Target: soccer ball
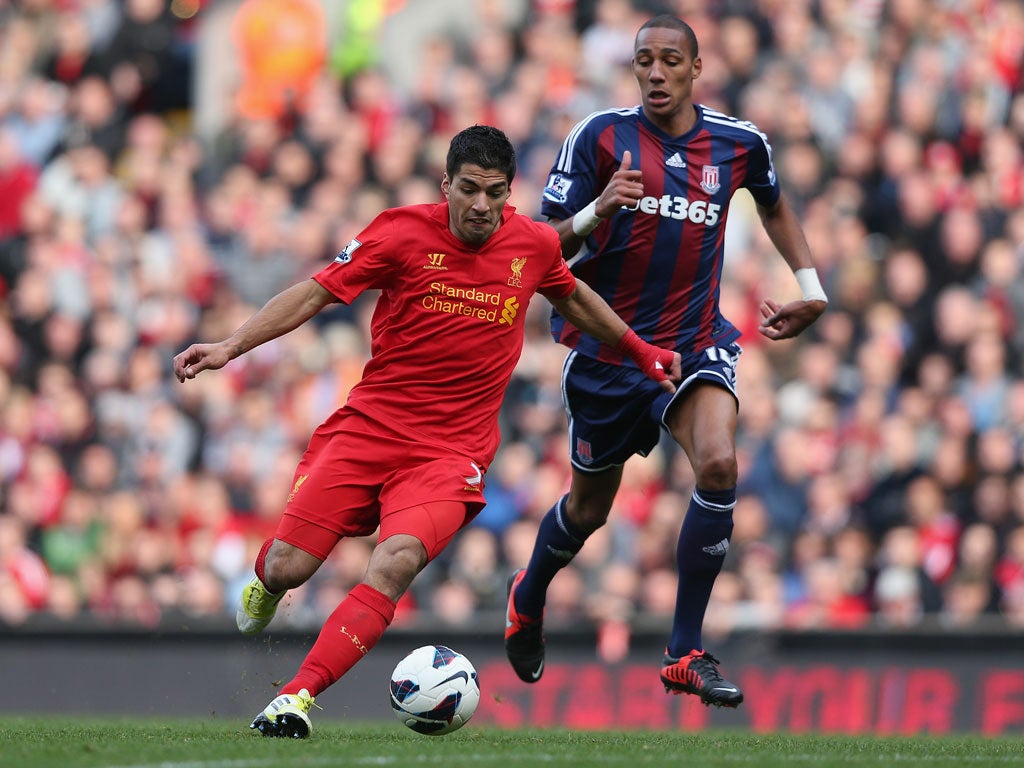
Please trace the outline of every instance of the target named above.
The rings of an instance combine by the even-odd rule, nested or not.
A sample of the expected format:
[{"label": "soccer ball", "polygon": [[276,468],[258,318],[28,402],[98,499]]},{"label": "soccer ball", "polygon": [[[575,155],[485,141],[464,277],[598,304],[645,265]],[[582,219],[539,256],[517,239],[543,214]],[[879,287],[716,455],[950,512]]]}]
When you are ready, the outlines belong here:
[{"label": "soccer ball", "polygon": [[445,646],[428,645],[415,649],[399,662],[392,675],[390,685],[390,701],[396,716],[405,726],[419,733],[429,735],[443,735],[461,728],[473,715],[478,705],[480,697],[477,672],[467,657]]}]

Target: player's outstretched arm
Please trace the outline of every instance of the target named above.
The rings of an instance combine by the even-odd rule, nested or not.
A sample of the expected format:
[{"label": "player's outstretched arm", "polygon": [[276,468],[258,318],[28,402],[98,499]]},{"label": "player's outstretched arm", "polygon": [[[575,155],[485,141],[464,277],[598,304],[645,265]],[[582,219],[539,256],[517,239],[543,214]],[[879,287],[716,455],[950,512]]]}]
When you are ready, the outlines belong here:
[{"label": "player's outstretched arm", "polygon": [[548,220],[558,233],[564,254],[568,259],[579,250],[587,236],[606,218],[613,216],[620,208],[635,209],[643,195],[642,175],[640,169],[631,169],[631,153],[627,150],[623,154],[619,167],[612,176],[599,196],[571,218],[564,220]]},{"label": "player's outstretched arm", "polygon": [[301,325],[328,305],[337,302],[337,298],[314,280],[310,279],[289,287],[272,298],[227,339],[214,343],[193,344],[173,358],[173,372],[180,383],[193,378],[201,371],[220,369],[231,360],[257,346],[287,333]]},{"label": "player's outstretched arm", "polygon": [[782,196],[771,208],[758,206],[758,210],[766,232],[772,242],[794,273],[803,294],[802,300],[781,305],[769,298],[765,299],[760,306],[762,321],[759,329],[762,335],[774,340],[790,338],[796,336],[816,321],[825,310],[828,301],[814,267],[808,244],[795,213]]},{"label": "player's outstretched arm", "polygon": [[659,382],[667,392],[676,392],[674,383],[681,380],[681,359],[679,353],[649,344],[640,338],[612,309],[604,300],[582,281],[576,280],[576,289],[569,297],[551,302],[564,318],[583,331],[618,349],[633,360],[647,376]]}]

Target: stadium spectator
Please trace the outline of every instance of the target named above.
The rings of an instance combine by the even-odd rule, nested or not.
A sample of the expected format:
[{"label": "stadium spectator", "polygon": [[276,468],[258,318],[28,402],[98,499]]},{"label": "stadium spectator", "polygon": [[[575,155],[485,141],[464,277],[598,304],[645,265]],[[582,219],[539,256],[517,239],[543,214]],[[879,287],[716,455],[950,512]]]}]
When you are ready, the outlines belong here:
[{"label": "stadium spectator", "polygon": [[[232,36],[240,57],[242,81],[236,94],[237,108],[243,118],[282,120],[302,111],[303,101],[324,66],[326,55],[325,15],[322,5],[314,0],[245,0],[234,17]],[[150,0],[135,0],[142,4]]]},{"label": "stadium spectator", "polygon": [[0,240],[5,240],[19,234],[21,230],[22,206],[36,188],[38,177],[38,169],[23,154],[15,134],[10,129],[0,128]]},{"label": "stadium spectator", "polygon": [[66,95],[66,90],[42,77],[33,76],[21,85],[11,112],[2,121],[3,127],[11,131],[14,135],[22,156],[38,170],[51,159],[51,154],[64,132],[67,117],[62,108]]}]

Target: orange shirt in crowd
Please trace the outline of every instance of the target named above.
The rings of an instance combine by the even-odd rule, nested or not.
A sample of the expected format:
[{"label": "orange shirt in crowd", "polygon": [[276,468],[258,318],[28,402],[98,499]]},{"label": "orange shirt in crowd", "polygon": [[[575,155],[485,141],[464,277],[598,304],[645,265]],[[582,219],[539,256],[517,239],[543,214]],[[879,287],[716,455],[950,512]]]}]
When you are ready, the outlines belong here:
[{"label": "orange shirt in crowd", "polygon": [[244,0],[233,21],[232,35],[240,57],[242,82],[237,95],[237,107],[243,116],[251,119],[280,118],[292,104],[299,104],[324,67],[327,44],[326,20],[321,5],[315,0]]}]

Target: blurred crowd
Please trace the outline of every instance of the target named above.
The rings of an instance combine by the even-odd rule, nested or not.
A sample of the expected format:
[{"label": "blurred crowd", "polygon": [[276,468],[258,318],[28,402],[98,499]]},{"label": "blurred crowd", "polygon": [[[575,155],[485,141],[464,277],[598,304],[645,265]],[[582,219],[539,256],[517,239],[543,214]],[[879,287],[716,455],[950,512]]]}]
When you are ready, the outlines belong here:
[{"label": "blurred crowd", "polygon": [[[1014,0],[535,0],[519,12],[497,0],[478,2],[469,30],[431,36],[420,50],[413,81],[396,83],[385,65],[403,51],[369,46],[356,58],[305,43],[276,58],[270,4],[244,0],[220,53],[241,62],[243,81],[216,136],[201,136],[193,129],[198,32],[218,2],[195,0],[0,0],[0,623],[19,624],[41,617],[153,626],[180,618],[229,618],[259,546],[273,531],[309,433],[346,395],[367,360],[368,295],[183,386],[170,374],[171,357],[193,341],[224,338],[277,291],[319,269],[383,207],[436,200],[451,134],[474,122],[498,125],[512,137],[521,158],[511,203],[535,218],[547,172],[570,126],[593,110],[639,103],[629,65],[636,28],[655,11],[673,11],[696,28],[704,65],[695,100],[755,123],[769,137],[782,186],[799,213],[830,300],[828,313],[797,341],[767,342],[756,331],[759,300],[798,298],[797,283],[760,228],[746,193],[734,202],[721,304],[743,333],[739,378],[740,483],[732,546],[706,618],[709,636],[749,628],[973,627],[983,620],[1024,628],[1024,205],[1024,5]],[[527,343],[502,411],[503,446],[487,474],[487,508],[420,577],[400,605],[397,623],[428,617],[464,626],[504,609],[506,575],[527,561],[537,522],[567,486],[569,474],[559,372],[565,351],[547,335],[547,305],[538,296],[529,309]],[[688,463],[668,441],[646,459],[631,459],[610,521],[551,585],[548,625],[593,621],[603,628],[609,658],[630,622],[667,622],[675,599],[675,540],[693,483]],[[363,575],[373,538],[345,540],[311,582],[288,597],[277,621],[314,628]],[[376,18],[359,35],[382,34],[392,15],[417,12],[410,2],[353,2],[344,23]],[[308,20],[320,18],[316,0],[277,0]]]}]

